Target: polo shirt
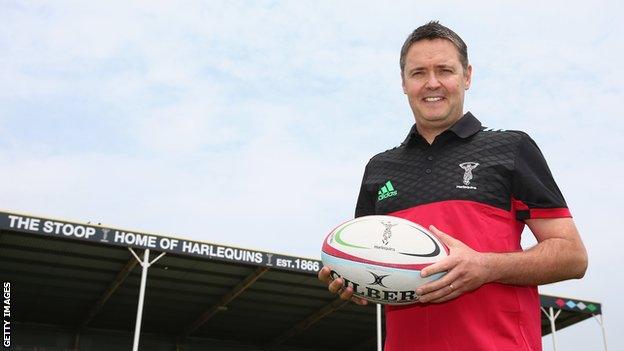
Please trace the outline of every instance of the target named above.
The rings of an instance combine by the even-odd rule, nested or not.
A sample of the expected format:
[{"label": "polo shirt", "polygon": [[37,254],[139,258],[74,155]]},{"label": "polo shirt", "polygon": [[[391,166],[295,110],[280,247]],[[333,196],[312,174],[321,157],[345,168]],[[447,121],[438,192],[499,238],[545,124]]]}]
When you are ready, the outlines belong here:
[{"label": "polo shirt", "polygon": [[[437,136],[431,145],[420,135],[414,125],[403,143],[397,147],[374,156],[366,166],[354,216],[374,215],[391,215],[407,219],[427,227],[433,225],[479,252],[508,252],[521,251],[520,239],[526,219],[570,217],[570,212],[539,148],[527,134],[519,131],[492,130],[484,127],[469,111],[450,128]],[[386,351],[469,350],[541,350],[541,333],[539,297],[536,286],[520,286],[497,283],[488,283],[475,290],[445,303],[386,306]]]}]

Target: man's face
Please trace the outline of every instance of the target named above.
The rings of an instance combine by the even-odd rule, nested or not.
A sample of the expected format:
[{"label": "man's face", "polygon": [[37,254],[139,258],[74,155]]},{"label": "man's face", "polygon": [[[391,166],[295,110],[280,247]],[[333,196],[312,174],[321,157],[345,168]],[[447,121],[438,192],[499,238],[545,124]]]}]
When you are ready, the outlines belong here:
[{"label": "man's face", "polygon": [[469,66],[464,70],[459,59],[459,54],[456,48],[450,41],[443,39],[434,39],[432,40],[422,40],[413,44],[407,52],[402,80],[403,90],[407,97],[418,127],[432,129],[448,128],[463,116],[464,91],[470,87],[472,67]]}]

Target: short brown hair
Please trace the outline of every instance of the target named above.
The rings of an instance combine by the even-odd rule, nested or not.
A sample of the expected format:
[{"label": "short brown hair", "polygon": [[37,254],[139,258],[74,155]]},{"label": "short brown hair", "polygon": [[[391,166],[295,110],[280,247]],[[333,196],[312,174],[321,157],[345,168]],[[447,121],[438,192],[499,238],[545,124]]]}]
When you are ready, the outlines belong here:
[{"label": "short brown hair", "polygon": [[457,48],[459,55],[459,59],[465,71],[468,66],[468,60],[467,47],[464,41],[452,30],[442,25],[437,21],[431,21],[428,23],[419,27],[412,32],[405,41],[402,47],[400,57],[400,64],[401,74],[403,74],[405,65],[405,58],[410,47],[416,42],[423,40],[444,39],[449,41]]}]

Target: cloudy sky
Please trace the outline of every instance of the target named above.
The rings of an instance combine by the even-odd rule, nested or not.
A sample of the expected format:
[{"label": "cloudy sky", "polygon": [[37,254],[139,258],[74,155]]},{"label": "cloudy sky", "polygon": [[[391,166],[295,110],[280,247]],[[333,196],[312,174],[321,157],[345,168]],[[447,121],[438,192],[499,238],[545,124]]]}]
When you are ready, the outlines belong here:
[{"label": "cloudy sky", "polygon": [[[0,179],[1,209],[78,221],[94,221],[121,228],[317,258],[323,236],[335,225],[351,217],[364,165],[371,156],[401,142],[414,120],[401,90],[398,63],[399,48],[409,32],[429,20],[438,19],[459,33],[468,44],[474,75],[465,106],[489,127],[527,130],[540,145],[573,212],[590,254],[590,267],[585,279],[541,287],[541,292],[603,302],[610,349],[624,349],[617,333],[624,329],[623,276],[621,272],[624,222],[619,197],[623,195],[624,117],[618,107],[624,102],[624,41],[623,8],[619,1],[520,1],[502,5],[497,2],[440,2],[294,1],[138,1],[65,1],[41,2],[0,0]],[[602,342],[599,325],[591,319],[561,332],[558,342],[561,350],[599,350]],[[545,350],[552,349],[550,338],[545,338]]]}]

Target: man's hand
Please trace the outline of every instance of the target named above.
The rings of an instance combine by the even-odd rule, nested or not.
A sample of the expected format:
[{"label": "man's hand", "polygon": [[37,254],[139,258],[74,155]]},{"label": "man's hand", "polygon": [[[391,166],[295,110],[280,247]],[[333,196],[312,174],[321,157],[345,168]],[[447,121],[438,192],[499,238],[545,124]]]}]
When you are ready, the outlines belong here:
[{"label": "man's hand", "polygon": [[466,292],[474,290],[486,283],[493,282],[516,285],[526,285],[533,286],[565,280],[582,278],[587,268],[587,253],[572,218],[526,219],[527,224],[537,239],[538,244],[527,250],[503,253],[483,253],[475,251],[463,243],[431,226],[431,230],[451,249],[448,257],[423,269],[420,275],[425,276],[445,271],[448,273],[438,280],[424,285],[416,290],[420,297],[419,301],[423,303],[438,303],[447,301],[457,297]]},{"label": "man's hand", "polygon": [[442,278],[424,285],[417,289],[416,292],[420,297],[418,302],[425,303],[441,303],[455,298],[466,292],[471,291],[490,281],[490,272],[486,254],[475,251],[462,242],[439,230],[433,226],[428,227],[450,250],[450,253],[448,257],[421,270],[421,276],[425,277],[442,272],[448,272]]},{"label": "man's hand", "polygon": [[355,303],[359,305],[367,305],[368,301],[353,295],[353,290],[351,287],[343,288],[344,281],[340,278],[332,280],[330,274],[331,271],[329,267],[325,266],[319,271],[318,275],[318,279],[324,283],[328,285],[328,289],[331,293],[338,294],[342,300],[350,300]]}]

